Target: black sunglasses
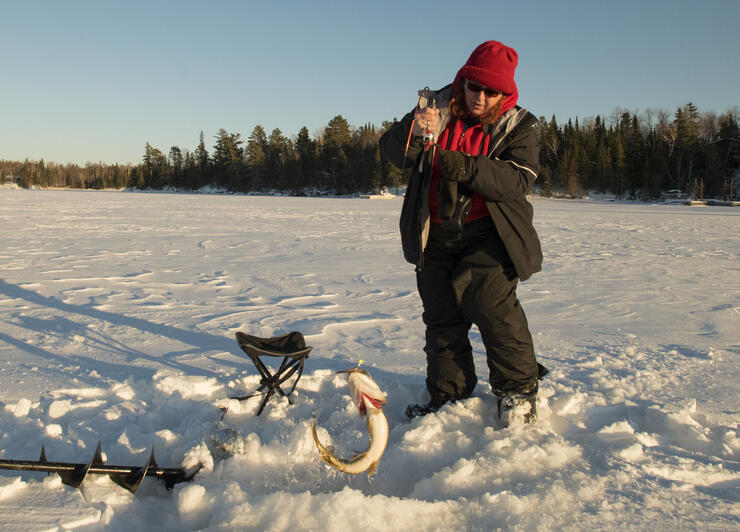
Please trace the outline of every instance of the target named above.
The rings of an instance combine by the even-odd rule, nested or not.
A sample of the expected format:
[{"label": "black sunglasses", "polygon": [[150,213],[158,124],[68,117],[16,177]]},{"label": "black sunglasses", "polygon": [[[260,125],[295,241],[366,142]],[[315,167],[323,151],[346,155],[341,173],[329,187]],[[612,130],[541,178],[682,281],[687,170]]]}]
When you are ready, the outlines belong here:
[{"label": "black sunglasses", "polygon": [[486,87],[476,83],[469,80],[465,80],[465,84],[467,89],[472,92],[477,94],[483,91],[486,97],[492,97],[497,96],[503,92],[497,90]]}]

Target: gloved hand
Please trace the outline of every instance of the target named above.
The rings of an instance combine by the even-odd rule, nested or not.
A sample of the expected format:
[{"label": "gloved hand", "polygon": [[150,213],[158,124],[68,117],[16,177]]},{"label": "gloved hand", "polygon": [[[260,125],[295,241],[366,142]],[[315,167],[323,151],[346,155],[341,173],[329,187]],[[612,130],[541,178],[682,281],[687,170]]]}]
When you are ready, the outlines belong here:
[{"label": "gloved hand", "polygon": [[473,157],[457,151],[439,149],[438,155],[438,164],[440,168],[440,174],[442,179],[447,181],[465,183],[471,179]]}]

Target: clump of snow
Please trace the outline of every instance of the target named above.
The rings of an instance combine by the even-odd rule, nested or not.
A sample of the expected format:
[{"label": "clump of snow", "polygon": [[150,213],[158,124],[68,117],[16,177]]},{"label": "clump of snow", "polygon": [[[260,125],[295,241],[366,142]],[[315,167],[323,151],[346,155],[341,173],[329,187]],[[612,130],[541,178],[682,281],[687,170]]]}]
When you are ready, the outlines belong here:
[{"label": "clump of snow", "polygon": [[[88,476],[80,492],[63,484],[58,475],[0,470],[0,529],[166,530],[437,530],[548,529],[738,528],[739,443],[737,407],[737,303],[734,291],[717,288],[716,278],[732,285],[740,248],[740,214],[728,209],[533,199],[545,255],[545,269],[518,289],[534,334],[539,360],[552,371],[541,383],[536,425],[503,428],[497,420],[479,333],[472,331],[479,381],[472,397],[410,422],[403,414],[407,404],[425,400],[422,310],[416,291],[413,268],[403,262],[397,235],[398,203],[343,199],[2,190],[4,239],[0,280],[0,440],[0,458],[37,460],[43,444],[48,460],[89,463],[99,441],[108,464],[143,466],[153,449],[160,467],[182,467],[196,476],[169,491],[153,478],[145,479],[135,497],[104,476]],[[352,403],[343,371],[360,362],[388,396],[389,444],[374,476],[347,476],[321,462],[310,433],[315,418],[321,439],[345,458],[367,447],[367,429]],[[257,393],[261,378],[234,340],[236,330],[265,337],[300,330],[313,348],[291,402],[277,393],[257,417],[261,396],[240,401],[231,397]]]},{"label": "clump of snow", "polygon": [[32,402],[28,399],[22,398],[14,405],[6,405],[5,410],[13,413],[17,417],[23,417],[28,415],[32,406]]},{"label": "clump of snow", "polygon": [[57,438],[63,435],[63,429],[61,425],[53,423],[46,425],[45,430],[46,435],[52,438]]},{"label": "clump of snow", "polygon": [[193,530],[201,529],[209,525],[211,518],[210,510],[213,504],[213,498],[209,496],[204,486],[196,484],[192,484],[182,488],[177,495],[177,504],[179,515],[181,525],[186,529]]},{"label": "clump of snow", "polygon": [[27,487],[27,482],[22,481],[20,477],[16,477],[9,479],[0,479],[0,501],[12,498],[25,488]]},{"label": "clump of snow", "polygon": [[204,379],[197,377],[164,375],[160,375],[160,377],[155,383],[156,388],[168,395],[176,393],[186,399],[195,398],[211,397],[218,391],[222,391],[223,387],[216,379]]}]

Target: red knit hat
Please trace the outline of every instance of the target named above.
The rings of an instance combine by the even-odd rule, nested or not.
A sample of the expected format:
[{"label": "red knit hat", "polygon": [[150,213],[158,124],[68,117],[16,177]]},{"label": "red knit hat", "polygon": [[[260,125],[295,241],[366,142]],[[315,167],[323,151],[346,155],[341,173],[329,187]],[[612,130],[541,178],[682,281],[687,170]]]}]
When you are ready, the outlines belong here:
[{"label": "red knit hat", "polygon": [[455,79],[455,83],[462,83],[462,79],[468,79],[493,89],[501,91],[508,96],[501,107],[503,112],[515,106],[518,98],[518,92],[514,77],[515,70],[518,63],[518,55],[515,50],[497,41],[486,41],[478,46],[472,53],[464,66],[459,70]]}]

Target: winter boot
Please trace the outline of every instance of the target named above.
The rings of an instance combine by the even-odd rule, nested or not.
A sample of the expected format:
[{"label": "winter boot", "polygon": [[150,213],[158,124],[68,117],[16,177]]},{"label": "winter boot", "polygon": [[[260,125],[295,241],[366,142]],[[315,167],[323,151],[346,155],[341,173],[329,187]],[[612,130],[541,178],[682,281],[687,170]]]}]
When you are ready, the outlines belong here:
[{"label": "winter boot", "polygon": [[438,411],[440,407],[436,405],[431,402],[425,404],[414,404],[408,405],[405,411],[405,415],[410,419],[423,416]]},{"label": "winter boot", "polygon": [[428,414],[437,412],[440,409],[446,404],[454,402],[456,399],[440,399],[434,400],[434,399],[425,404],[414,404],[408,405],[405,411],[405,415],[410,419],[427,415]]},{"label": "winter boot", "polygon": [[519,394],[503,396],[497,396],[497,406],[499,421],[503,427],[508,427],[514,424],[529,424],[534,422],[536,418],[536,409],[537,389],[527,394]]}]

